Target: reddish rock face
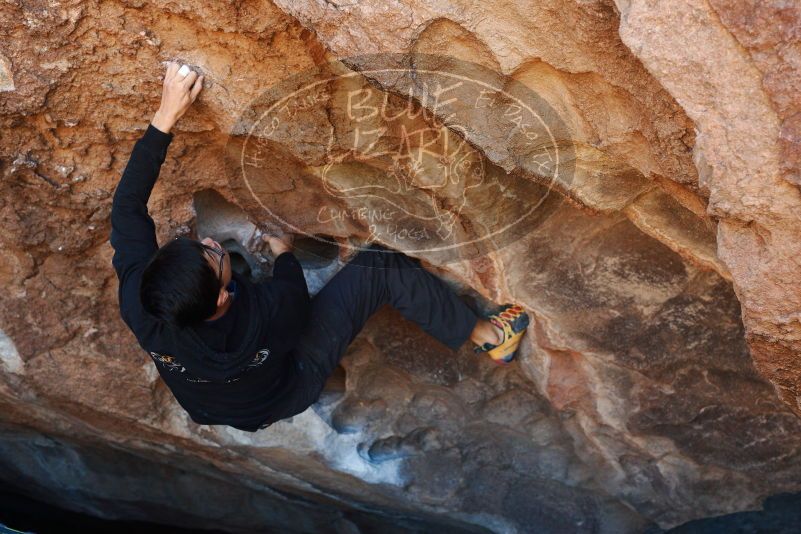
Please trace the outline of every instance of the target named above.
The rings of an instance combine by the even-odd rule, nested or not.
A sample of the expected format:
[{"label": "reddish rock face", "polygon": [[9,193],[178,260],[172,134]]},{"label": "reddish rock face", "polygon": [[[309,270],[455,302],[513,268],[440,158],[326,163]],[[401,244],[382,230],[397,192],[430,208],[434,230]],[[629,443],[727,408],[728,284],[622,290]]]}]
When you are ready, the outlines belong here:
[{"label": "reddish rock face", "polygon": [[[621,37],[660,83],[673,95],[695,123],[700,136],[693,153],[705,187],[709,192],[709,214],[718,218],[718,255],[730,270],[740,302],[752,357],[760,373],[772,382],[783,401],[797,414],[801,416],[801,376],[799,372],[799,324],[796,317],[801,303],[801,294],[794,282],[799,272],[798,216],[801,199],[798,188],[798,162],[800,151],[798,134],[799,106],[798,92],[801,68],[794,58],[800,45],[797,29],[801,20],[800,6],[753,2],[724,1],[707,3],[687,1],[679,9],[661,5],[659,10],[643,2],[621,2]],[[686,46],[685,36],[694,34],[705,46]]]},{"label": "reddish rock face", "polygon": [[[171,462],[198,465],[329,503],[331,494],[345,507],[367,507],[428,522],[434,513],[463,529],[629,532],[755,507],[765,495],[801,489],[801,377],[799,175],[799,8],[736,0],[664,2],[628,0],[507,5],[415,0],[343,4],[277,0],[210,7],[192,3],[6,4],[0,8],[0,217],[5,231],[0,236],[0,398],[4,423]],[[346,376],[309,411],[254,435],[190,422],[119,318],[108,237],[110,198],[134,143],[158,105],[164,60],[190,62],[205,73],[207,87],[180,124],[149,206],[162,242],[178,234],[210,235],[232,252],[239,269],[258,278],[270,270],[252,243],[259,232],[283,226],[303,235],[297,250],[315,292],[360,242],[371,238],[421,258],[475,303],[515,301],[534,318],[515,365],[499,369],[464,348],[455,356],[389,309],[375,316],[343,361]],[[105,491],[91,476],[84,493],[101,500]],[[204,518],[202,500],[191,513]]]}]

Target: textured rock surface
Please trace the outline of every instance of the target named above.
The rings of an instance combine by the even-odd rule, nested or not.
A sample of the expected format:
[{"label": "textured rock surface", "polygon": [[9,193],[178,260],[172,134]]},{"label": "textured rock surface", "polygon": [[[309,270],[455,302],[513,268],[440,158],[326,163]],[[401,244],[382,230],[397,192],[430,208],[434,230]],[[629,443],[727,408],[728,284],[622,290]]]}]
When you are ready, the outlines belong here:
[{"label": "textured rock surface", "polygon": [[[301,531],[330,520],[342,533],[383,522],[478,531],[621,532],[753,508],[768,494],[801,489],[801,396],[799,256],[799,12],[796,6],[734,0],[540,2],[519,4],[408,1],[347,3],[279,0],[200,6],[188,2],[6,3],[0,6],[0,219],[5,230],[0,237],[0,365],[5,458],[31,454],[53,459],[52,442],[25,439],[19,428],[67,439],[63,455],[93,490],[81,495],[49,492],[71,506],[102,500],[127,472],[105,476],[110,451],[143,456],[247,488],[261,486],[318,506],[316,515],[295,506],[276,525],[307,515]],[[111,195],[133,144],[158,103],[162,61],[178,58],[202,67],[209,83],[195,107],[181,122],[150,205],[161,239],[192,231],[211,234],[235,253],[239,267],[259,277],[270,265],[249,252],[256,225],[265,225],[263,200],[274,213],[305,232],[334,236],[342,246],[372,233],[362,217],[319,218],[321,209],[340,214],[359,206],[352,196],[327,195],[321,183],[354,186],[388,175],[387,161],[340,157],[354,133],[342,106],[342,95],[367,88],[394,101],[409,87],[409,78],[371,75],[373,53],[443,54],[476,64],[507,89],[520,83],[539,95],[569,133],[571,174],[549,182],[526,162],[525,146],[505,135],[500,119],[471,123],[458,156],[513,196],[469,196],[453,227],[469,233],[537,204],[526,230],[477,254],[446,258],[423,251],[418,254],[476,302],[522,302],[534,319],[517,365],[504,369],[474,358],[467,346],[455,356],[388,308],[374,318],[343,361],[346,378],[309,411],[254,435],[189,422],[118,316],[107,231]],[[300,73],[338,73],[323,99],[295,114],[278,137],[262,145],[266,162],[250,199],[230,167],[231,148],[241,147],[258,96]],[[311,287],[317,289],[336,271],[335,249],[307,241],[301,249]],[[115,512],[137,518],[152,512],[139,481],[126,497],[144,504]],[[383,117],[371,119],[370,128],[389,131],[375,146],[390,146],[399,130]],[[215,513],[200,501],[179,506],[198,521]],[[424,174],[402,198],[424,199]],[[44,474],[28,485],[48,486]]]},{"label": "textured rock surface", "polygon": [[[752,357],[761,373],[772,381],[789,407],[801,415],[801,367],[799,359],[801,293],[794,284],[800,272],[801,242],[798,223],[801,204],[799,185],[799,89],[801,82],[801,66],[798,59],[801,7],[795,4],[717,1],[686,1],[677,6],[650,2],[621,2],[621,38],[634,51],[657,80],[671,92],[696,125],[700,134],[693,153],[701,174],[701,186],[709,192],[709,213],[721,220],[718,226],[718,254],[732,272],[736,291],[741,302]],[[706,46],[686,46],[688,34],[694,36]]]}]

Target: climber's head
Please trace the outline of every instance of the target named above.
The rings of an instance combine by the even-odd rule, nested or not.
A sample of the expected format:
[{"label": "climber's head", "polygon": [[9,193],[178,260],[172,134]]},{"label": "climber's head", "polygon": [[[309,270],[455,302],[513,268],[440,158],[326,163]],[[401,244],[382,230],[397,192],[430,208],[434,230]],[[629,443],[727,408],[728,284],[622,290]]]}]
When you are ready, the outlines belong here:
[{"label": "climber's head", "polygon": [[231,280],[231,269],[230,256],[220,244],[208,237],[200,241],[183,237],[179,237],[162,246],[154,255],[144,269],[139,290],[140,299],[143,307],[148,313],[165,322],[181,328],[199,323],[213,316],[219,309],[227,304],[231,296],[226,289]]}]

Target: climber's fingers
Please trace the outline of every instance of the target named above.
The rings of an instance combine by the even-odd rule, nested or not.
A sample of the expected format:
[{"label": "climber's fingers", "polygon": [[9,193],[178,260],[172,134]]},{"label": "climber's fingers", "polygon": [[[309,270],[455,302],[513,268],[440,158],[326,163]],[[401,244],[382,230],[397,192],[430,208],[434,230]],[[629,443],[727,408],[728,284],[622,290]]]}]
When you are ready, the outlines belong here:
[{"label": "climber's fingers", "polygon": [[179,68],[178,62],[170,61],[168,64],[166,72],[164,82],[170,82],[174,78]]},{"label": "climber's fingers", "polygon": [[198,76],[197,72],[192,70],[181,80],[179,82],[187,91],[191,88]]},{"label": "climber's fingers", "polygon": [[163,86],[161,104],[152,122],[154,126],[166,134],[184,114],[195,100],[202,87],[203,77],[187,65],[180,66],[176,63],[170,62],[167,67]]},{"label": "climber's fingers", "polygon": [[196,80],[192,86],[190,93],[190,98],[193,103],[203,87],[204,75],[200,75]]},{"label": "climber's fingers", "polygon": [[294,238],[293,234],[284,233],[282,236],[274,236],[267,234],[262,236],[263,241],[267,242],[274,257],[277,257],[285,251],[292,251]]}]

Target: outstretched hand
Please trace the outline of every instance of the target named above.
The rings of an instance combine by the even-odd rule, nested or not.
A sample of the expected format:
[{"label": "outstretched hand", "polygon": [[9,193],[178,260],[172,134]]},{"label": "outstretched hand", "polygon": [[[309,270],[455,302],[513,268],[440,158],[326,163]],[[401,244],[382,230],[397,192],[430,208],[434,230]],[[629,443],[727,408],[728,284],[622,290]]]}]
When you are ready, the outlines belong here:
[{"label": "outstretched hand", "polygon": [[152,121],[153,126],[165,133],[169,132],[175,124],[184,114],[195,100],[203,87],[204,75],[199,75],[194,71],[190,71],[186,76],[182,76],[179,72],[181,66],[176,62],[169,62],[164,80],[161,104]]},{"label": "outstretched hand", "polygon": [[278,257],[282,253],[286,251],[292,251],[293,247],[294,236],[291,234],[285,234],[280,237],[265,234],[262,237],[263,241],[267,242],[274,257]]}]

